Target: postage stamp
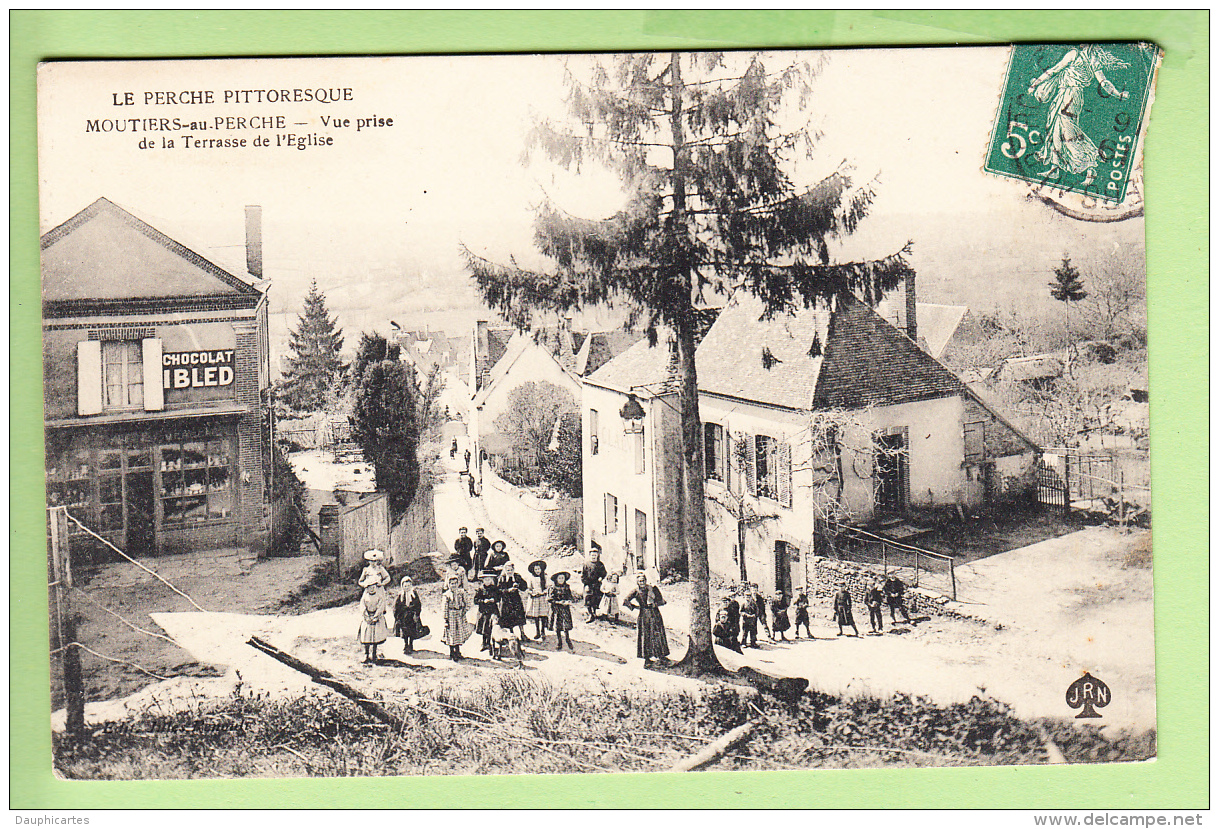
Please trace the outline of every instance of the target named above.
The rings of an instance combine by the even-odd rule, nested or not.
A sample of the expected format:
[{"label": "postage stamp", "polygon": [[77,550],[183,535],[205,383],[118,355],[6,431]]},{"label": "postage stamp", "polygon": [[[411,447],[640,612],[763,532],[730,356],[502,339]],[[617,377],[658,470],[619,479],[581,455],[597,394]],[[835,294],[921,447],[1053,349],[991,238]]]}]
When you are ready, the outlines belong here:
[{"label": "postage stamp", "polygon": [[1161,58],[1159,48],[1147,43],[1017,45],[1013,48],[984,166],[987,172],[1082,195],[1112,207],[1124,203],[1138,167],[1139,143],[1149,106],[1155,71]]}]

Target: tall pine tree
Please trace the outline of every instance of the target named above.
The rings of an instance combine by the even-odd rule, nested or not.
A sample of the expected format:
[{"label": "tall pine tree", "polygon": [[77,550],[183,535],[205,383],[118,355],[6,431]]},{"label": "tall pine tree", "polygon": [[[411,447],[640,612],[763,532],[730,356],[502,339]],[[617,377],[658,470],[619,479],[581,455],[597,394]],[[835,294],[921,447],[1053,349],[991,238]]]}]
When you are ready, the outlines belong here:
[{"label": "tall pine tree", "polygon": [[280,399],[294,412],[312,412],[325,408],[345,369],[339,356],[345,339],[327,310],[324,293],[320,292],[314,279],[305,298],[304,311],[298,318],[298,327],[290,334],[288,366],[280,385]]},{"label": "tall pine tree", "polygon": [[1069,256],[1064,254],[1061,264],[1053,270],[1056,279],[1048,284],[1052,298],[1064,303],[1064,334],[1068,347],[1073,347],[1075,339],[1071,329],[1070,310],[1072,304],[1080,302],[1088,296],[1088,292],[1084,288],[1084,282],[1079,270],[1071,262]]},{"label": "tall pine tree", "polygon": [[768,72],[761,55],[705,53],[627,54],[594,61],[593,75],[585,82],[568,73],[570,119],[565,123],[540,122],[532,132],[530,151],[539,148],[552,160],[577,172],[585,163],[599,163],[616,173],[628,198],[624,208],[606,221],[574,217],[545,202],[538,208],[534,234],[539,249],[555,263],[552,272],[540,272],[489,262],[465,250],[467,262],[484,301],[519,327],[529,327],[535,314],[611,304],[629,309],[630,322],[644,322],[654,344],[660,327],[668,330],[676,352],[683,441],[681,527],[692,588],[691,642],[682,667],[696,674],[721,671],[712,647],[702,433],[695,362],[698,306],[744,291],[762,298],[770,314],[856,291],[870,295],[895,286],[909,272],[905,248],[878,260],[833,264],[830,244],[855,230],[875,195],[871,186],[856,187],[844,168],[806,187],[792,179],[792,163],[813,153],[814,135],[806,127],[784,132],[779,123],[784,106],[807,107],[815,69],[803,63]]}]

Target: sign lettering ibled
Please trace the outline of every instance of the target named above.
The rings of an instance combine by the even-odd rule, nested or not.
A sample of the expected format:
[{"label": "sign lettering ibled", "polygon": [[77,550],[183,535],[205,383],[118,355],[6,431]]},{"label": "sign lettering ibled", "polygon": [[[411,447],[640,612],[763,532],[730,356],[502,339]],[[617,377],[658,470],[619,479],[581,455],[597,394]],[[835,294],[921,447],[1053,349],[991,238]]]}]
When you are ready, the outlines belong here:
[{"label": "sign lettering ibled", "polygon": [[234,349],[164,353],[162,357],[164,390],[226,386],[232,384],[234,378],[233,361]]}]

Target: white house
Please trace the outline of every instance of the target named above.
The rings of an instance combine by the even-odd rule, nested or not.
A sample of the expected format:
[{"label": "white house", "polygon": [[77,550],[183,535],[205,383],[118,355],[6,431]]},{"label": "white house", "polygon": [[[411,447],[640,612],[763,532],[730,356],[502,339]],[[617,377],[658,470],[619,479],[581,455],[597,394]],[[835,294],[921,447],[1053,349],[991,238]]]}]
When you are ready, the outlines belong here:
[{"label": "white house", "polygon": [[[745,573],[769,591],[805,583],[816,518],[829,514],[855,523],[930,507],[1026,497],[1034,481],[1038,448],[980,400],[961,381],[872,308],[853,298],[764,320],[760,301],[750,297],[734,297],[698,345],[699,403],[703,423],[709,553],[712,572],[733,580]],[[641,343],[584,379],[585,454],[584,477],[586,544],[599,543],[610,566],[627,566],[643,552],[645,565],[681,567],[684,553],[677,549],[681,458],[680,426],[667,349]],[[642,429],[626,416],[643,409]]]}]

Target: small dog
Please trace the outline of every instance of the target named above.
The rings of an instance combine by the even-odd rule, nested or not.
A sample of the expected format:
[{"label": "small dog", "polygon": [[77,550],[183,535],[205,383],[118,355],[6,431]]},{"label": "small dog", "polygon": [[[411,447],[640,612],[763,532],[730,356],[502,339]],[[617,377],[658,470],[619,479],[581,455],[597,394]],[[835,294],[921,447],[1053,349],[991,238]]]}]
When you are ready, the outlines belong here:
[{"label": "small dog", "polygon": [[502,661],[506,658],[516,660],[518,667],[523,667],[523,652],[518,633],[513,629],[505,629],[496,624],[492,626],[491,643],[491,656],[498,661]]}]

